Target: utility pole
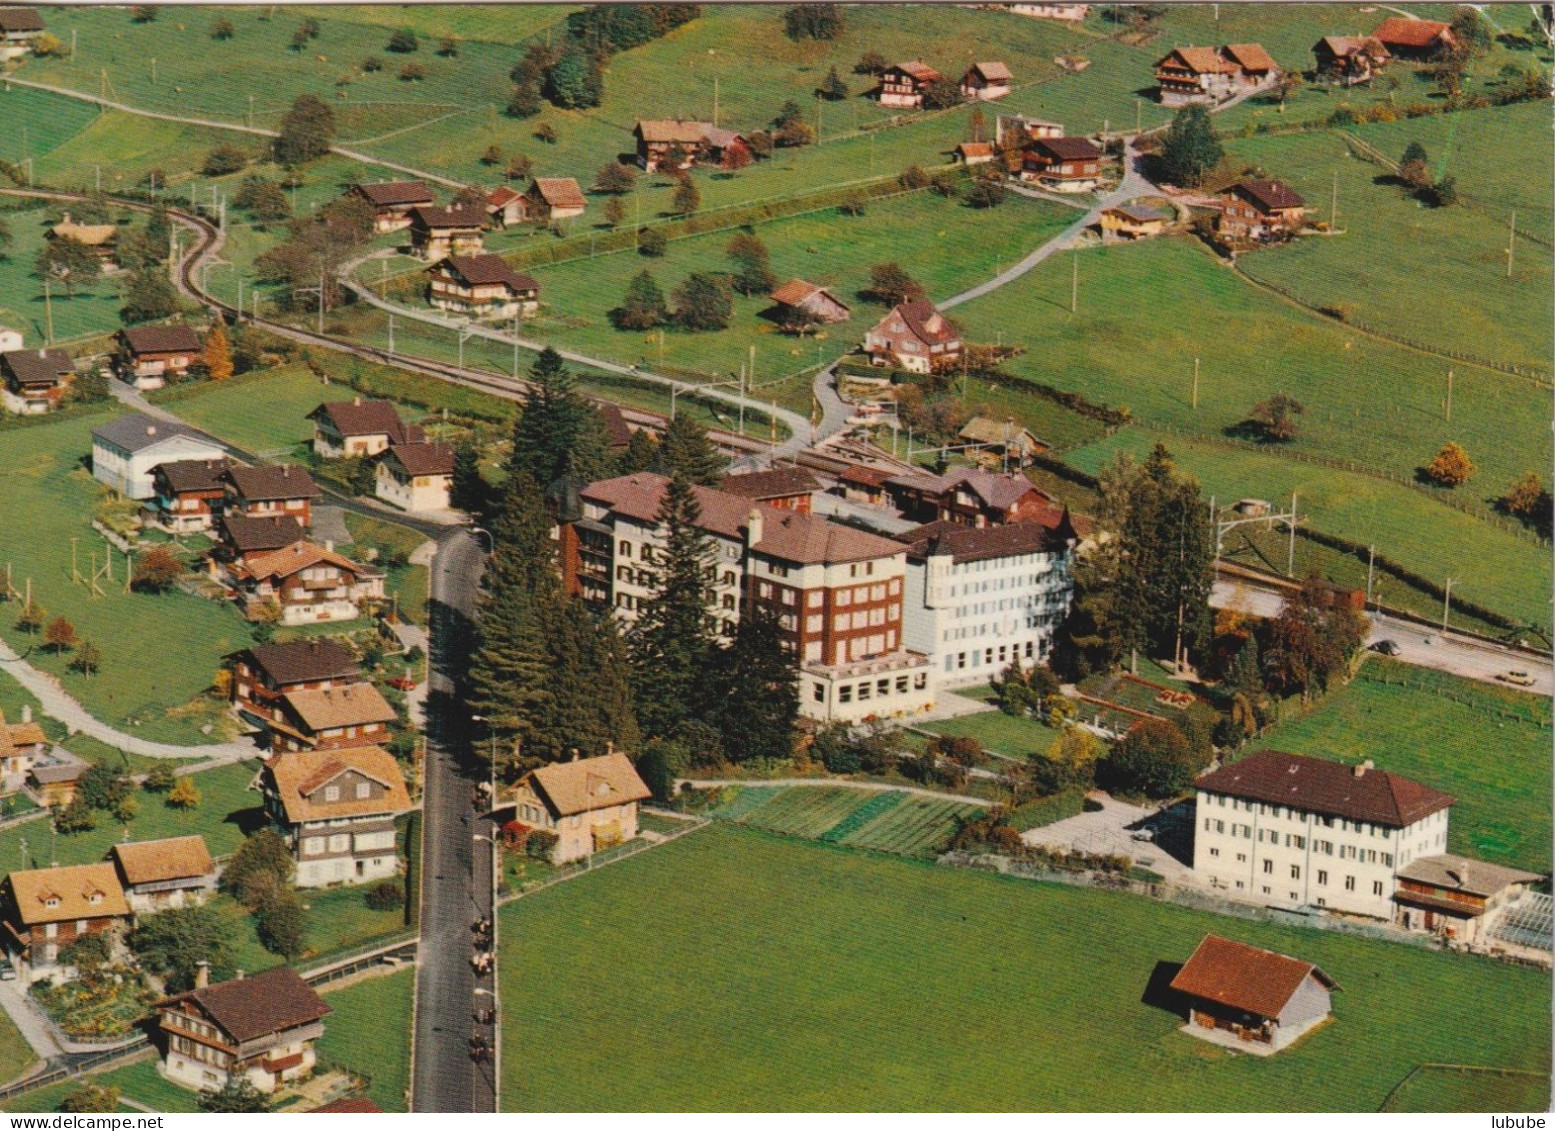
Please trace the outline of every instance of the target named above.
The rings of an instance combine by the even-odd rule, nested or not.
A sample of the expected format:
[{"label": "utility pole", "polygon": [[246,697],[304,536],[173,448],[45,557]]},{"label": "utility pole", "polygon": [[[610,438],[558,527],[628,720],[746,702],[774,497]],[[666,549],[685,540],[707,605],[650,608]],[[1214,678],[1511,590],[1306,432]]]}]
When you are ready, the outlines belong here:
[{"label": "utility pole", "polygon": [[46,344],[52,345],[53,333],[50,275],[44,274],[46,328]]},{"label": "utility pole", "polygon": [[1071,314],[1077,314],[1078,308],[1078,249],[1076,249],[1072,259],[1071,311]]},{"label": "utility pole", "polygon": [[1444,604],[1444,608],[1442,624],[1442,631],[1447,631],[1449,622],[1451,589],[1456,579],[1450,577],[1445,580]]},{"label": "utility pole", "polygon": [[1375,550],[1375,546],[1373,543],[1369,548],[1366,599],[1370,604],[1373,588]]},{"label": "utility pole", "polygon": [[1136,134],[1142,133],[1142,103],[1140,99],[1136,97],[1134,101],[1136,112]]},{"label": "utility pole", "polygon": [[254,105],[255,97],[251,92],[248,96],[248,106],[247,125],[252,129],[254,121]]},{"label": "utility pole", "polygon": [[317,332],[322,336],[324,329],[325,285],[325,272],[321,264],[319,290]]},{"label": "utility pole", "polygon": [[1454,375],[1454,371],[1450,368],[1448,373],[1447,382],[1447,390],[1445,404],[1445,413],[1446,421],[1450,424],[1451,418]]},{"label": "utility pole", "polygon": [[95,186],[95,191],[100,194],[101,192],[101,168],[100,164],[94,164]]},{"label": "utility pole", "polygon": [[73,64],[76,56],[77,42],[77,29],[73,28],[71,34],[71,47],[70,60]]},{"label": "utility pole", "polygon": [[715,128],[718,126],[720,109],[719,105],[720,83],[719,76],[715,75],[714,80],[714,90],[712,124]]},{"label": "utility pole", "polygon": [[1291,578],[1294,574],[1294,560],[1297,519],[1297,492],[1293,491],[1289,524],[1289,532],[1287,576]]},{"label": "utility pole", "polygon": [[395,352],[394,331],[394,315],[391,311],[388,315],[388,354],[392,358]]},{"label": "utility pole", "polygon": [[744,436],[746,387],[746,366],[742,362],[739,373],[739,385],[740,399],[738,409],[738,434]]},{"label": "utility pole", "polygon": [[1194,364],[1192,389],[1191,407],[1196,410],[1198,405],[1199,395],[1200,361],[1200,357],[1194,357]]},{"label": "utility pole", "polygon": [[1337,230],[1337,221],[1338,215],[1337,206],[1338,172],[1336,168],[1333,175],[1333,181],[1331,193],[1330,226],[1330,231]]},{"label": "utility pole", "polygon": [[754,389],[756,385],[755,374],[755,345],[751,344],[749,348],[748,379],[749,387]]},{"label": "utility pole", "polygon": [[1516,214],[1514,209],[1511,213],[1509,224],[1509,240],[1507,250],[1507,277],[1511,279],[1513,272],[1513,267],[1516,232],[1515,224]]},{"label": "utility pole", "polygon": [[156,85],[157,82],[157,62],[154,56],[150,59],[151,75],[151,82]]}]

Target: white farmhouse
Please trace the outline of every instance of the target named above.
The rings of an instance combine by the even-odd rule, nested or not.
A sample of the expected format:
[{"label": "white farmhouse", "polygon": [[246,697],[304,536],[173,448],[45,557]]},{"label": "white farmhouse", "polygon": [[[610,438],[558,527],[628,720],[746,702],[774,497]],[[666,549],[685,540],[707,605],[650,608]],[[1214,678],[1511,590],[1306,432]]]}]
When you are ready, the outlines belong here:
[{"label": "white farmhouse", "polygon": [[1445,852],[1452,797],[1406,778],[1374,768],[1370,760],[1354,765],[1265,749],[1198,778],[1193,869],[1199,881],[1234,898],[1279,905],[1307,905],[1387,920],[1395,918],[1394,898],[1401,872],[1413,861]]},{"label": "white farmhouse", "polygon": [[378,498],[408,512],[449,510],[455,459],[454,449],[448,444],[436,442],[394,444],[380,458],[376,469],[375,493]]},{"label": "white farmhouse", "polygon": [[92,471],[96,479],[123,495],[136,500],[151,499],[156,493],[153,477],[154,467],[166,462],[185,460],[215,460],[225,457],[225,451],[217,441],[180,422],[161,420],[142,413],[132,413],[92,429]]}]

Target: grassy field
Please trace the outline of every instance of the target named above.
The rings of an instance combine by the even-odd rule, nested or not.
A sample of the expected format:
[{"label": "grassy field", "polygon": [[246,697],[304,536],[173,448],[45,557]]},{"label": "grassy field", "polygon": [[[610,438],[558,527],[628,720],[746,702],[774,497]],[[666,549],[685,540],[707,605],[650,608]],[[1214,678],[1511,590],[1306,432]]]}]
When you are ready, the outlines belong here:
[{"label": "grassy field", "polygon": [[[82,465],[90,450],[90,429],[112,417],[105,411],[8,432],[0,449],[0,479],[6,483],[7,504],[0,511],[0,564],[10,563],[13,582],[20,590],[30,577],[35,601],[52,616],[66,615],[82,638],[91,639],[104,653],[99,673],[89,678],[67,671],[69,657],[33,653],[31,663],[53,673],[98,717],[117,726],[128,724],[147,739],[197,744],[211,740],[198,727],[214,719],[204,694],[223,656],[251,643],[249,628],[232,607],[176,592],[160,596],[122,592],[124,556],[115,552],[114,585],[103,584],[107,595],[93,598],[84,586],[71,584],[72,538],[83,574],[93,553],[101,565],[105,543],[89,526],[100,486]],[[34,639],[14,630],[14,606],[0,618],[0,632],[14,646],[25,648]],[[177,647],[159,646],[169,640],[179,642]]]},{"label": "grassy field", "polygon": [[[41,209],[0,213],[12,232],[13,241],[0,256],[0,323],[23,332],[25,347],[36,348],[44,346],[48,319],[42,281],[33,274],[33,264],[46,239],[51,212]],[[118,312],[121,302],[117,277],[105,277],[67,297],[61,286],[51,286],[53,337],[59,342],[117,330],[121,324]]]},{"label": "grassy field", "polygon": [[[1457,797],[1450,826],[1448,850],[1516,867],[1545,871],[1551,854],[1551,728],[1504,716],[1501,695],[1472,681],[1443,676],[1433,682],[1443,693],[1357,679],[1303,717],[1281,724],[1260,742],[1272,748],[1354,762],[1370,757],[1378,767],[1419,781]],[[1369,658],[1366,670],[1391,680],[1414,679],[1414,668]]]},{"label": "grassy field", "polygon": [[[244,450],[266,458],[287,459],[299,457],[302,446],[312,439],[314,428],[306,415],[326,400],[349,400],[355,394],[347,387],[324,384],[302,365],[290,365],[245,376],[223,383],[204,383],[174,388],[181,394],[174,399],[163,398],[166,407],[184,420]],[[254,412],[256,402],[264,404],[264,412]]]},{"label": "grassy field", "polygon": [[[1330,934],[1231,920],[1112,893],[1037,884],[890,860],[783,839],[719,824],[612,868],[519,901],[503,910],[505,1045],[504,1103],[514,1110],[1168,1110],[1376,1110],[1392,1087],[1421,1062],[1440,1061],[1547,1070],[1549,975],[1480,960]],[[1315,961],[1345,988],[1334,999],[1335,1024],[1272,1060],[1228,1055],[1178,1032],[1180,1017],[1140,1000],[1159,963],[1181,963],[1208,930]],[[1460,1018],[1490,1005],[1498,1023],[1466,1027]],[[719,1049],[717,1072],[693,1050]]]},{"label": "grassy field", "polygon": [[1025,758],[1033,754],[1045,753],[1058,736],[1058,732],[1043,721],[1032,717],[1017,717],[995,710],[987,712],[937,720],[928,723],[922,728],[946,737],[968,737],[977,739],[986,749],[1017,758]]},{"label": "grassy field", "polygon": [[[401,910],[376,911],[366,907],[365,896],[370,884],[315,890],[299,890],[299,895],[307,911],[304,961],[352,948],[374,939],[394,934],[406,928]],[[223,895],[218,902],[232,913],[233,931],[228,940],[233,950],[233,965],[250,974],[284,964],[284,958],[265,949],[255,933],[254,920]]]},{"label": "grassy field", "polygon": [[[347,526],[353,537],[352,549],[359,555],[366,548],[376,548],[381,556],[385,551],[407,556],[427,540],[420,534],[386,520],[348,513],[346,517]],[[399,613],[414,624],[427,624],[427,606],[430,590],[430,571],[426,565],[407,563],[388,567],[385,588],[386,593],[396,599]]]},{"label": "grassy field", "polygon": [[1499,1111],[1542,1111],[1548,1100],[1549,1087],[1547,1078],[1535,1073],[1502,1074],[1491,1071],[1466,1071],[1448,1068],[1428,1068],[1410,1078],[1391,1096],[1381,1110],[1392,1113],[1426,1113],[1452,1111],[1480,1112]]},{"label": "grassy field", "polygon": [[391,975],[369,978],[324,994],[334,1012],[325,1020],[325,1032],[317,1047],[321,1061],[340,1065],[371,1078],[367,1093],[385,1112],[406,1112],[406,1093],[409,1086],[410,1026],[415,971],[408,969]]},{"label": "grassy field", "polygon": [[37,1058],[25,1039],[7,1015],[0,1019],[0,1083],[8,1082],[15,1079],[31,1068],[37,1062]]}]

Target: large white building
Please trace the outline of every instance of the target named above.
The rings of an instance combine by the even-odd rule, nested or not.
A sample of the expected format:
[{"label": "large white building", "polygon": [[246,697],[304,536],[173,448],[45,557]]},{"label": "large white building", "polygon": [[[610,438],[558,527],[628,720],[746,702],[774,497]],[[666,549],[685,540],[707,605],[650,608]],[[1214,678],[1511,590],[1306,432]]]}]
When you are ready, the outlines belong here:
[{"label": "large white building", "polygon": [[180,422],[163,420],[140,413],[130,413],[92,430],[92,469],[94,477],[124,496],[139,500],[152,499],[156,493],[153,475],[154,468],[163,463],[186,460],[214,460],[223,458],[226,453],[217,441]]},{"label": "large white building", "polygon": [[1193,868],[1199,881],[1231,897],[1265,904],[1304,905],[1388,920],[1394,918],[1399,875],[1413,860],[1442,854],[1446,850],[1450,808],[1455,798],[1408,779],[1374,768],[1370,760],[1354,765],[1265,749],[1198,778]]},{"label": "large white building", "polygon": [[902,534],[900,540],[909,544],[905,577],[904,638],[907,647],[929,655],[940,688],[986,683],[1016,659],[1028,666],[1046,659],[1055,629],[1066,615],[1072,594],[1072,554],[1079,537],[1066,519],[1056,528],[1030,521],[976,529],[943,520]]}]

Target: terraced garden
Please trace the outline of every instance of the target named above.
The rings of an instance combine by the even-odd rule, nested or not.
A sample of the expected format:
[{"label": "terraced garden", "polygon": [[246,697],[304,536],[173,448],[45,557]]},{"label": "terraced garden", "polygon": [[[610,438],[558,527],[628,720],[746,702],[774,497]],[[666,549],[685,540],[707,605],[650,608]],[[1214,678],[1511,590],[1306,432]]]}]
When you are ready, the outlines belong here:
[{"label": "terraced garden", "polygon": [[772,786],[726,786],[723,799],[710,813],[712,817],[787,835],[909,857],[932,855],[942,850],[961,820],[980,811],[981,807],[949,799],[931,798],[900,791],[868,791],[841,785]]}]

